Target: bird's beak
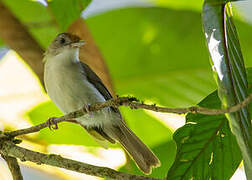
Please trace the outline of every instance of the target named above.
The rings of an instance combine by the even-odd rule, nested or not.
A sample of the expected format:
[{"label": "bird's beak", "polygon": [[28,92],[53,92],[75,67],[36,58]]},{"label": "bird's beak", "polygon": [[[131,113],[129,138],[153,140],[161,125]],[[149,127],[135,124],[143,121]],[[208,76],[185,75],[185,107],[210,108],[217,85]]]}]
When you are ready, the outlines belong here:
[{"label": "bird's beak", "polygon": [[75,48],[79,48],[85,44],[86,42],[84,40],[80,40],[80,41],[72,43],[71,46]]}]

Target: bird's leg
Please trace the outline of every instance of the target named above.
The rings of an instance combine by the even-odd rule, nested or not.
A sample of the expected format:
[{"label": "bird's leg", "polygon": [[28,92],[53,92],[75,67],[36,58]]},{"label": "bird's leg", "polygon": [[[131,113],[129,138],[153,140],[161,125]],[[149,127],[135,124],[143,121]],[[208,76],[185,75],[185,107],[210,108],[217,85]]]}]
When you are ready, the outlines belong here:
[{"label": "bird's leg", "polygon": [[54,120],[57,120],[57,117],[52,117],[48,119],[47,122],[46,122],[50,130],[54,130],[53,129],[55,130],[58,129],[58,125],[56,121]]}]

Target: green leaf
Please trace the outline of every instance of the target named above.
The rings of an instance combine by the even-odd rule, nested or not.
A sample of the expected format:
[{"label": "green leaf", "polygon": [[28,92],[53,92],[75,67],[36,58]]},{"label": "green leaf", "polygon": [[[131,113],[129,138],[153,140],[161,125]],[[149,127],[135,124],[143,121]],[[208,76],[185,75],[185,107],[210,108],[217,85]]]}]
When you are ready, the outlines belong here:
[{"label": "green leaf", "polygon": [[205,46],[204,38],[200,22],[200,14],[188,11],[178,11],[162,8],[132,8],[130,9],[122,9],[109,12],[87,19],[86,21],[92,33],[106,60],[115,85],[117,94],[123,95],[130,94],[135,96],[142,100],[149,100],[158,104],[173,107],[182,107],[194,105],[216,88],[207,59],[208,59],[207,49]]},{"label": "green leaf", "polygon": [[[158,104],[171,107],[184,107],[194,105],[216,89],[215,83],[211,73],[211,67],[209,67],[209,57],[202,29],[200,13],[189,11],[181,11],[162,8],[132,8],[126,9],[115,10],[89,18],[86,21],[90,30],[103,54],[107,63],[115,85],[117,94],[122,95],[132,94],[142,100],[149,100]],[[249,39],[250,44],[245,41],[243,45],[245,52],[252,57],[251,44],[252,42],[249,31],[252,31],[252,27],[242,22],[239,22],[242,33],[243,39]],[[252,65],[252,61],[247,60],[247,65]]]},{"label": "green leaf", "polygon": [[161,6],[177,9],[190,9],[200,11],[202,7],[203,1],[204,0],[189,0],[191,1],[185,0],[181,0],[177,1],[171,0],[144,0],[150,2],[151,2],[159,6]]},{"label": "green leaf", "polygon": [[[228,121],[224,115],[211,115],[191,114],[186,115],[186,124],[174,133],[174,139],[177,145],[177,153],[175,161],[168,173],[167,179],[171,180],[176,179],[202,179],[229,180],[241,162],[241,154],[234,135],[232,133],[228,124]],[[221,103],[218,97],[216,90],[197,105],[208,108],[221,108]]]},{"label": "green leaf", "polygon": [[[223,4],[212,4],[213,0],[206,0],[203,9],[203,23],[209,50],[212,61],[214,72],[218,86],[218,94],[224,107],[229,107],[239,103],[247,97],[248,93],[248,89],[246,73],[244,63],[236,30],[231,15],[230,4],[226,4],[222,0]],[[236,137],[242,153],[247,177],[252,177],[252,131],[250,114],[247,106],[240,111],[231,114],[227,114],[227,117],[230,122],[232,131]]]},{"label": "green leaf", "polygon": [[1,48],[4,44],[0,38],[0,46]]},{"label": "green leaf", "polygon": [[80,16],[82,12],[88,5],[91,1],[92,0],[50,0],[48,4],[58,24],[59,24],[62,31],[65,31],[70,24],[72,24],[73,21],[80,17]]}]

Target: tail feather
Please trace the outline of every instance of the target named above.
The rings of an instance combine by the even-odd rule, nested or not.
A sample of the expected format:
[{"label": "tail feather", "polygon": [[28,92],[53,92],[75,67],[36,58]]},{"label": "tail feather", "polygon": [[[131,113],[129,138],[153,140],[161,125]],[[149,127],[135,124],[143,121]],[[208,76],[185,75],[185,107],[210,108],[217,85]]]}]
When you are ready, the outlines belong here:
[{"label": "tail feather", "polygon": [[117,140],[126,150],[132,157],[135,161],[137,165],[145,174],[149,174],[152,172],[152,168],[160,166],[160,162],[159,160],[154,154],[137,136],[129,129],[125,123],[121,123],[120,125],[113,126],[111,127],[113,128],[108,131],[111,137]]}]

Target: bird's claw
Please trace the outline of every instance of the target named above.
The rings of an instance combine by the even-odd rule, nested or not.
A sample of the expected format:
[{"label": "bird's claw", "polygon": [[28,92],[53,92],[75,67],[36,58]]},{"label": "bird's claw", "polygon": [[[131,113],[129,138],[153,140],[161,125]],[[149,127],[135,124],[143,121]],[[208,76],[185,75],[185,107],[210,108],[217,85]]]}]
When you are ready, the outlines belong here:
[{"label": "bird's claw", "polygon": [[89,104],[85,104],[84,106],[84,110],[85,109],[87,114],[91,113],[90,112],[90,105]]},{"label": "bird's claw", "polygon": [[58,119],[56,117],[52,117],[48,119],[47,122],[48,127],[50,130],[54,130],[58,129],[58,125],[56,121]]},{"label": "bird's claw", "polygon": [[85,108],[87,115],[88,113],[91,118],[93,116],[93,114],[90,110],[90,104],[85,104],[84,106],[84,110]]}]

